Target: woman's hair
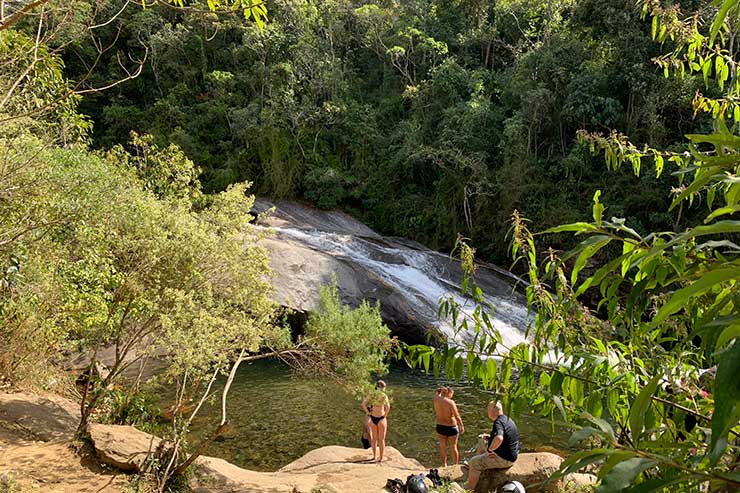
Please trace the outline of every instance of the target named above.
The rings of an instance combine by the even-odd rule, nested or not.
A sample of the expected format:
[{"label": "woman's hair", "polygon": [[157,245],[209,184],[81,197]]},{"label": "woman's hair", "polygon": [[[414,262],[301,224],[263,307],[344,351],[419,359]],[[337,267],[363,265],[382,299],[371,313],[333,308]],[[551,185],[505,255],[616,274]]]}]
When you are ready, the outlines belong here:
[{"label": "woman's hair", "polygon": [[376,388],[379,389],[385,389],[386,387],[386,383],[382,380],[378,380],[376,383]]}]

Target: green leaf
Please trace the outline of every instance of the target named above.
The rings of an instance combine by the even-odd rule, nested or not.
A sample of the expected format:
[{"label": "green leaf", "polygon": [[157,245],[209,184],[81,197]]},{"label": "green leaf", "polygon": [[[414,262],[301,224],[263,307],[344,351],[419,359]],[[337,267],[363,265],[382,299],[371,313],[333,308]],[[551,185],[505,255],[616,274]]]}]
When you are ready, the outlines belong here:
[{"label": "green leaf", "polygon": [[730,348],[720,354],[714,386],[715,409],[712,419],[712,427],[711,440],[709,448],[709,456],[712,464],[716,464],[723,454],[727,446],[727,436],[730,429],[740,421],[740,342],[736,339]]},{"label": "green leaf", "polygon": [[600,481],[617,465],[622,462],[631,458],[636,457],[635,453],[628,451],[615,451],[609,458],[601,467],[598,472],[597,476]]},{"label": "green leaf", "polygon": [[592,415],[596,417],[601,417],[603,410],[602,399],[601,394],[597,392],[592,392],[589,396],[586,402],[586,408],[588,412]]},{"label": "green leaf", "polygon": [[599,201],[599,198],[601,194],[601,190],[597,190],[592,198],[594,203],[592,213],[594,220],[597,226],[601,227],[602,220],[603,216],[603,212],[605,208]]},{"label": "green leaf", "polygon": [[586,419],[594,424],[606,434],[613,443],[616,443],[616,439],[614,431],[612,427],[606,420],[599,418],[593,416],[588,413],[584,413],[580,416],[585,419]]},{"label": "green leaf", "polygon": [[715,347],[715,351],[718,351],[724,347],[727,343],[736,338],[740,337],[740,322],[736,322],[724,328],[717,340]]},{"label": "green leaf", "polygon": [[576,251],[580,250],[580,253],[574,265],[571,275],[571,283],[575,285],[578,273],[585,267],[587,260],[593,256],[597,252],[611,242],[612,238],[606,235],[594,235],[580,244]]},{"label": "green leaf", "polygon": [[552,398],[557,408],[561,414],[563,421],[567,423],[568,421],[567,413],[566,412],[561,399],[557,396],[553,396]]},{"label": "green leaf", "polygon": [[617,493],[621,492],[632,484],[637,476],[644,471],[652,467],[656,464],[656,460],[641,458],[635,458],[633,457],[615,465],[603,479],[600,485],[596,488],[595,493]]},{"label": "green leaf", "polygon": [[602,448],[593,449],[577,452],[571,455],[562,462],[558,471],[556,471],[550,479],[556,479],[556,477],[577,471],[590,464],[598,461],[609,455],[612,451]]},{"label": "green leaf", "polygon": [[462,377],[463,373],[464,365],[464,359],[461,357],[456,357],[454,363],[454,377],[456,382],[459,382]]},{"label": "green leaf", "polygon": [[571,436],[568,443],[568,447],[572,447],[584,441],[594,435],[601,435],[601,430],[591,427],[584,427],[575,431]]},{"label": "green leaf", "polygon": [[556,371],[551,375],[550,390],[551,394],[555,395],[560,394],[562,390],[561,388],[564,377],[563,373]]},{"label": "green leaf", "polygon": [[731,8],[737,6],[737,0],[724,0],[720,8],[715,17],[710,29],[709,46],[713,45],[715,38],[721,29],[724,23],[728,13]]},{"label": "green leaf", "polygon": [[722,207],[717,209],[712,212],[703,222],[707,223],[720,216],[724,215],[733,214],[740,211],[740,205],[734,205],[736,206]]},{"label": "green leaf", "polygon": [[660,155],[656,154],[654,158],[656,170],[656,178],[660,177],[663,171],[664,167],[664,158]]},{"label": "green leaf", "polygon": [[669,301],[662,306],[652,321],[650,326],[654,327],[663,322],[667,317],[683,308],[689,299],[702,294],[723,282],[737,280],[740,276],[740,267],[733,267],[710,271],[688,286],[675,292]]},{"label": "green leaf", "polygon": [[582,405],[584,398],[584,393],[583,382],[577,379],[573,378],[570,382],[570,394],[571,398],[575,405],[580,406]]},{"label": "green leaf", "polygon": [[629,420],[630,428],[635,445],[637,445],[643,430],[645,417],[653,395],[655,392],[659,381],[663,375],[661,374],[656,374],[641,391],[633,403],[630,409]]},{"label": "green leaf", "polygon": [[558,226],[545,230],[543,234],[551,233],[570,232],[574,232],[577,234],[592,232],[597,232],[598,228],[590,223],[581,222],[572,223]]}]

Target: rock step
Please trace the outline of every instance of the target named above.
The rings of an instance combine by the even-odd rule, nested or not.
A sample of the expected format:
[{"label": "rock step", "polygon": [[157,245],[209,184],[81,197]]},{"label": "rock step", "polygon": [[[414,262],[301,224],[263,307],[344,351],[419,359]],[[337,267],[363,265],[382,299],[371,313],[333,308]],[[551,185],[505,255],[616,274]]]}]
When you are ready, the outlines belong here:
[{"label": "rock step", "polygon": [[[590,474],[571,474],[561,479],[540,487],[533,486],[544,481],[557,470],[564,459],[556,454],[545,452],[537,452],[535,453],[521,453],[513,467],[506,469],[491,469],[483,471],[476,489],[476,493],[496,493],[501,486],[510,481],[518,481],[525,486],[527,493],[550,492],[585,492],[592,491],[596,481],[596,477]],[[458,465],[439,469],[440,477],[465,485],[467,481],[467,469]]]}]

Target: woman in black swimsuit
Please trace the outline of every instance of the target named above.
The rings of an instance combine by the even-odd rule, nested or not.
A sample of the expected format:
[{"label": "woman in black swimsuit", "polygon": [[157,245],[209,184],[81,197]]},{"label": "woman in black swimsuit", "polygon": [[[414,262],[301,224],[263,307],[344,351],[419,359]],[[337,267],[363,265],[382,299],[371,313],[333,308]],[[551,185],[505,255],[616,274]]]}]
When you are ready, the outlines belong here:
[{"label": "woman in black swimsuit", "polygon": [[[371,421],[370,427],[371,431],[371,447],[373,451],[373,459],[382,462],[384,457],[385,445],[385,440],[387,429],[387,418],[390,408],[389,400],[385,392],[386,385],[384,381],[378,380],[374,391],[362,401],[361,407]],[[379,457],[376,452],[376,446],[379,446]]]}]

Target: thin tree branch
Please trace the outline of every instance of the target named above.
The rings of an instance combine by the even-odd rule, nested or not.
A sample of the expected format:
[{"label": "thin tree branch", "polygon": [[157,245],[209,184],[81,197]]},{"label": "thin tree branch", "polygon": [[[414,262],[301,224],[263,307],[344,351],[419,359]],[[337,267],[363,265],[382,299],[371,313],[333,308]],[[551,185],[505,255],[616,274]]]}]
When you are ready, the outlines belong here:
[{"label": "thin tree branch", "polygon": [[23,16],[27,14],[32,10],[39,6],[46,4],[50,0],[36,0],[17,11],[9,16],[0,23],[0,32],[10,27],[20,20]]}]

